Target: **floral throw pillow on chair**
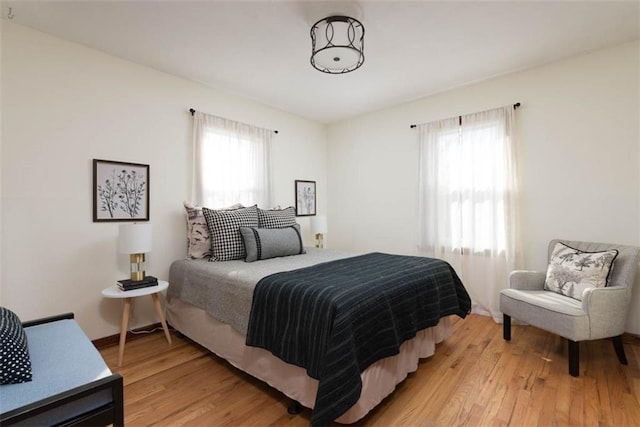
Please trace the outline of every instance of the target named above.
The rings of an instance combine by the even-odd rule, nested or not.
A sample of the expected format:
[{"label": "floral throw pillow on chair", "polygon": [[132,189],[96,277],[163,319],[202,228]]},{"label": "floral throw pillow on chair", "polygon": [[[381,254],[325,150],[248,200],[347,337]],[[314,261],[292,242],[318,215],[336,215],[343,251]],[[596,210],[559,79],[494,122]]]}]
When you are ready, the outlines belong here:
[{"label": "floral throw pillow on chair", "polygon": [[568,246],[562,243],[557,243],[552,252],[547,271],[544,289],[558,293],[581,301],[585,290],[591,288],[599,288],[607,286],[614,261],[618,254],[616,249],[597,252],[586,252]]}]

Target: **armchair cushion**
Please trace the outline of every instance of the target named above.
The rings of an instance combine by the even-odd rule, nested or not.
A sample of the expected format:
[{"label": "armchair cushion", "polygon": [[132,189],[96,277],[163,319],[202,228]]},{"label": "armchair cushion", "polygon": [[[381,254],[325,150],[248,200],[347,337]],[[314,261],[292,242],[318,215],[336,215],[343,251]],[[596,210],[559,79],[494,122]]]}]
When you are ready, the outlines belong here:
[{"label": "armchair cushion", "polygon": [[532,310],[544,309],[552,312],[568,316],[577,317],[586,315],[581,302],[575,299],[571,299],[558,293],[543,291],[521,291],[513,289],[507,289],[501,293],[511,299],[525,303],[530,305]]},{"label": "armchair cushion", "polygon": [[546,291],[524,291],[513,289],[506,289],[501,292],[500,298],[501,310],[504,314],[512,315],[517,319],[575,341],[590,339],[589,315],[583,310],[581,301],[557,293]]},{"label": "armchair cushion", "polygon": [[544,285],[544,289],[564,295],[582,301],[585,290],[593,288],[601,288],[606,286],[619,250],[613,249],[596,252],[588,252],[573,248],[557,241],[551,255]]}]

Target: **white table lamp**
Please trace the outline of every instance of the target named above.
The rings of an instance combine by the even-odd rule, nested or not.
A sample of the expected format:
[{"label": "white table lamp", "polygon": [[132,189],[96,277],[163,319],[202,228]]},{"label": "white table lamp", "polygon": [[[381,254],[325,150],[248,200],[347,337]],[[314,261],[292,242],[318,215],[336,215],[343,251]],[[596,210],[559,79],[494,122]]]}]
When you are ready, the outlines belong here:
[{"label": "white table lamp", "polygon": [[316,243],[316,248],[323,248],[323,234],[327,233],[327,220],[325,216],[319,216],[315,215],[317,216],[312,216],[310,224],[312,233],[315,235]]},{"label": "white table lamp", "polygon": [[139,281],[145,278],[144,264],[146,252],[151,252],[152,248],[152,228],[150,223],[129,223],[125,224],[120,224],[119,231],[118,245],[120,253],[130,254],[130,269],[132,281]]}]

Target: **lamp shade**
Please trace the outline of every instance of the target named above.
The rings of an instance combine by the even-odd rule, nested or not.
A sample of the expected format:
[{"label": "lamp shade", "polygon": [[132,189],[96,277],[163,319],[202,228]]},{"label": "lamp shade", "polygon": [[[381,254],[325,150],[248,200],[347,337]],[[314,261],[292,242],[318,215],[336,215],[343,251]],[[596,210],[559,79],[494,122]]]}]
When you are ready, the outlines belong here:
[{"label": "lamp shade", "polygon": [[312,234],[322,234],[327,233],[327,218],[324,216],[315,216],[311,217],[310,225]]},{"label": "lamp shade", "polygon": [[127,224],[121,224],[119,228],[118,248],[120,253],[129,254],[135,254],[151,252],[152,248],[152,226],[148,223],[129,223]]}]

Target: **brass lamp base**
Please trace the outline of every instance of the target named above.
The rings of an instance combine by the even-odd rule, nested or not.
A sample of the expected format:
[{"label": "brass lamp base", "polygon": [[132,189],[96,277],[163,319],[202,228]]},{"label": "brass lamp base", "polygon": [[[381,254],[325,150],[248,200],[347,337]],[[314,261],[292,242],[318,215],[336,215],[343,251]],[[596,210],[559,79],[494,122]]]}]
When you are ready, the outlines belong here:
[{"label": "brass lamp base", "polygon": [[318,248],[323,248],[323,235],[322,233],[319,233],[315,234],[316,243],[315,247]]},{"label": "brass lamp base", "polygon": [[145,259],[145,253],[141,253],[137,254],[130,254],[130,277],[132,281],[142,281],[145,277],[144,265]]}]

